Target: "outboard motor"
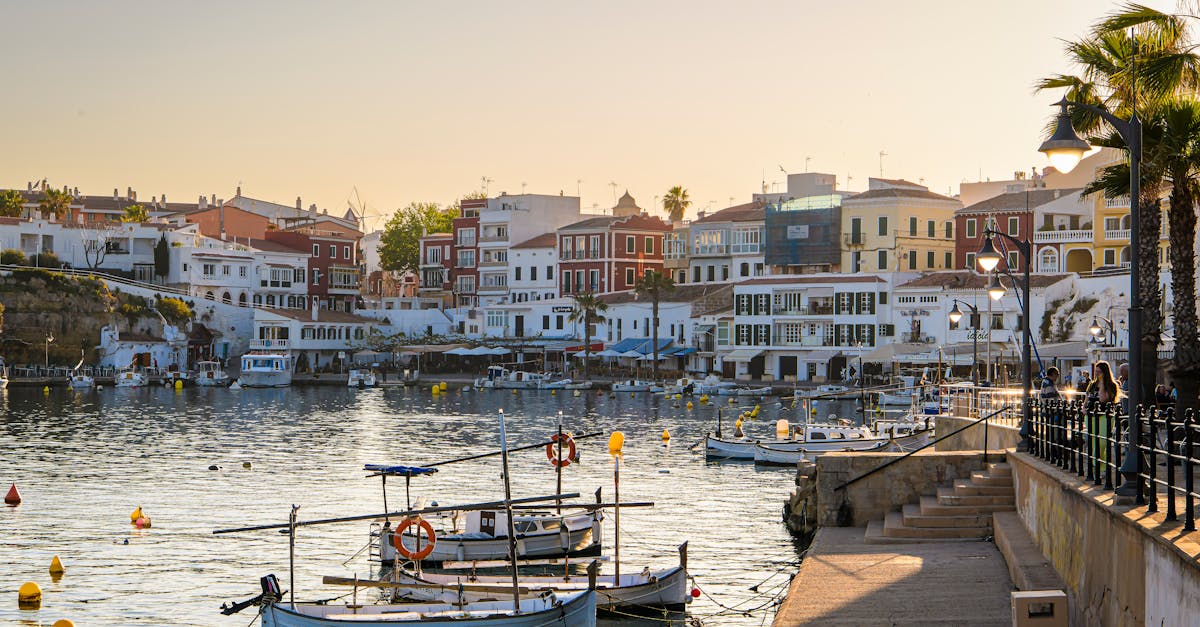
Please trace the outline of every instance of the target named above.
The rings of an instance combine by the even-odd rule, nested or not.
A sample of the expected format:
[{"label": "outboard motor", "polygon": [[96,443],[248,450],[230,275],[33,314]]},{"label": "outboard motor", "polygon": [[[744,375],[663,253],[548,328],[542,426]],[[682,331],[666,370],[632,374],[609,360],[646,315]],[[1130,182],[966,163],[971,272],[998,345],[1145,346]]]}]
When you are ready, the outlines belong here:
[{"label": "outboard motor", "polygon": [[280,588],[277,577],[273,574],[268,575],[260,578],[261,594],[252,598],[242,601],[229,604],[222,604],[221,609],[222,615],[231,615],[239,612],[244,609],[253,605],[261,605],[273,603],[282,599],[283,593]]}]

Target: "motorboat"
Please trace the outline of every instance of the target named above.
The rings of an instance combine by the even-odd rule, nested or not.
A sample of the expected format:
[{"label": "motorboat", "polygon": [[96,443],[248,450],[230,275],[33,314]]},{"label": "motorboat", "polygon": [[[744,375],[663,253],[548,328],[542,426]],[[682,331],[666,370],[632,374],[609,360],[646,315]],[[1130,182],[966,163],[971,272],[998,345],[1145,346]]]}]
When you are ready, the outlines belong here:
[{"label": "motorboat", "polygon": [[661,393],[666,389],[662,386],[646,381],[633,379],[619,382],[612,383],[612,392],[629,392],[633,393],[638,392]]},{"label": "motorboat", "polygon": [[347,386],[354,388],[376,387],[377,383],[377,379],[375,373],[369,369],[351,369],[349,372]]},{"label": "motorboat", "polygon": [[117,387],[141,387],[146,386],[148,382],[148,378],[143,372],[132,366],[118,371],[114,379],[114,385]]},{"label": "motorboat", "polygon": [[[650,608],[671,611],[683,611],[689,600],[687,561],[687,542],[678,547],[679,564],[670,568],[654,570],[646,568],[638,572],[622,573],[618,579],[615,575],[598,575],[596,579],[598,611],[634,612]],[[423,602],[436,601],[451,603],[464,599],[468,601],[482,601],[496,596],[495,589],[511,585],[511,577],[507,575],[480,575],[474,572],[463,574],[444,572],[436,573],[428,572],[418,573],[408,569],[400,569],[390,578],[398,585],[394,589],[393,601]],[[568,574],[562,576],[552,575],[541,576],[521,575],[520,586],[534,592],[551,590],[558,594],[569,593],[586,590],[589,584],[586,576]]]},{"label": "motorboat", "polygon": [[880,392],[878,396],[879,405],[884,406],[911,406],[914,398],[914,390],[897,390],[892,392]]},{"label": "motorboat", "polygon": [[814,463],[808,451],[802,449],[794,451],[776,448],[763,444],[757,443],[754,450],[754,461],[756,465],[785,466],[795,467],[799,464],[810,464]]},{"label": "motorboat", "polygon": [[82,368],[84,360],[83,352],[81,349],[81,358],[68,376],[68,387],[75,389],[87,389],[95,386],[94,378],[83,373]]},{"label": "motorboat", "polygon": [[720,396],[757,397],[769,396],[772,392],[771,386],[751,387],[739,387],[735,386],[731,387],[717,387],[712,393]]},{"label": "motorboat", "polygon": [[[803,451],[813,455],[834,451],[860,451],[882,449],[893,441],[905,446],[920,438],[926,438],[931,431],[912,427],[902,436],[898,421],[879,421],[887,431],[877,432],[868,427],[828,423],[800,425],[791,430],[790,437],[769,439],[755,439],[744,437],[732,439],[726,439],[705,435],[705,457],[720,459],[755,460],[755,448],[761,445],[780,452],[794,452]],[[914,426],[919,423],[907,423]]]},{"label": "motorboat", "polygon": [[547,389],[554,390],[558,389],[569,390],[584,390],[592,388],[592,381],[581,381],[577,382],[567,378],[555,381],[543,382],[539,389]]},{"label": "motorboat", "polygon": [[292,377],[292,358],[288,352],[275,352],[263,350],[244,354],[241,358],[241,372],[236,382],[242,387],[268,388],[273,387],[286,387],[290,385]]},{"label": "motorboat", "polygon": [[475,387],[481,388],[530,390],[539,389],[544,382],[549,382],[551,378],[550,374],[522,371],[513,371],[503,366],[493,365],[488,368],[486,375],[475,380]]},{"label": "motorboat", "polygon": [[197,361],[198,371],[194,380],[197,385],[204,386],[228,386],[230,382],[230,377],[221,367],[220,363],[216,361]]}]

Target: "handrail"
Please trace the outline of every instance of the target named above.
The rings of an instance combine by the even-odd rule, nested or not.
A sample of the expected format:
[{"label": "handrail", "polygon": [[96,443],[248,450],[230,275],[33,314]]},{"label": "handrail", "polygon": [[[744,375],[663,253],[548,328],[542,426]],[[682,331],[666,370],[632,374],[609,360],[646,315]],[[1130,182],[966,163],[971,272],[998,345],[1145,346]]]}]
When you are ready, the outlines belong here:
[{"label": "handrail", "polygon": [[[889,466],[907,458],[922,450],[978,424],[986,421],[1004,411],[1012,408],[1012,405],[1006,405],[999,409],[945,435],[937,438],[895,459],[889,461],[859,476],[849,480],[834,488],[835,491],[839,490],[843,490],[852,484],[873,474]],[[987,444],[985,439],[985,457]]]},{"label": "handrail", "polygon": [[7,270],[41,270],[74,276],[93,277],[109,282],[118,283],[151,290],[186,296],[192,296],[188,291],[177,288],[134,280],[100,271],[71,268],[52,268],[14,264],[2,264],[0,269]]}]

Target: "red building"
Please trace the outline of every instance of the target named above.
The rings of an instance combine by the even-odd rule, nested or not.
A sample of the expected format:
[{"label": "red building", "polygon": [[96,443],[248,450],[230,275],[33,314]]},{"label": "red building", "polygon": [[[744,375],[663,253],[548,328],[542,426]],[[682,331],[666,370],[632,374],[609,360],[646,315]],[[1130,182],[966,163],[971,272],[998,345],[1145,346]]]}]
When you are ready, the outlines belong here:
[{"label": "red building", "polygon": [[452,258],[453,238],[452,233],[437,233],[424,236],[420,239],[419,262],[419,276],[418,295],[441,298],[445,307],[451,290],[450,277],[454,267]]},{"label": "red building", "polygon": [[558,229],[559,273],[560,292],[563,296],[587,292],[600,293],[632,289],[637,279],[649,270],[663,272],[663,237],[672,230],[671,225],[658,217],[649,217],[643,213],[623,216],[604,216],[587,219]]},{"label": "red building", "polygon": [[309,251],[307,286],[310,299],[322,308],[339,311],[353,311],[357,305],[361,284],[361,269],[359,265],[359,242],[364,234],[340,220],[323,215],[302,224],[283,230],[267,230],[264,238],[296,249]]},{"label": "red building", "polygon": [[[1010,235],[1021,240],[1028,240],[1032,238],[1034,223],[1033,214],[1026,209],[1027,197],[1031,208],[1045,202],[1041,197],[1054,190],[1034,190],[1028,194],[1024,191],[1001,194],[955,211],[955,267],[979,272],[974,258],[983,245],[985,230],[990,226],[996,230]],[[1007,251],[1006,260],[1001,262],[996,268],[1001,271],[1006,270],[1006,262],[1013,273],[1021,272],[1024,262],[1014,245],[998,237],[992,242],[1001,254]]]},{"label": "red building", "polygon": [[486,198],[461,200],[461,215],[453,220],[453,228],[449,262],[450,266],[449,283],[453,295],[452,307],[473,307],[478,305],[477,289],[479,276],[478,267],[479,214],[481,209],[487,208],[488,202]]}]

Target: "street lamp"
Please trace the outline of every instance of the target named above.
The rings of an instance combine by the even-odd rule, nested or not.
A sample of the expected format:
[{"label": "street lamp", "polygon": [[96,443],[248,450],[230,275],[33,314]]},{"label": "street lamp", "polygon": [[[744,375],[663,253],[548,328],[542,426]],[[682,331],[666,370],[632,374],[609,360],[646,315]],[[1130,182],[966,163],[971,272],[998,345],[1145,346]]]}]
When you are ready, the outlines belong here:
[{"label": "street lamp", "polygon": [[[1129,120],[1119,118],[1102,107],[1068,100],[1064,97],[1055,105],[1060,107],[1055,133],[1038,148],[1049,157],[1053,165],[1065,173],[1074,168],[1090,145],[1076,134],[1071,123],[1069,108],[1074,107],[1088,111],[1100,117],[1124,140],[1129,153],[1130,241],[1131,262],[1130,267],[1131,294],[1128,321],[1129,342],[1128,355],[1129,359],[1128,404],[1131,416],[1136,416],[1143,394],[1141,378],[1142,358],[1142,310],[1138,293],[1140,278],[1139,257],[1140,221],[1137,207],[1140,194],[1140,162],[1142,158],[1142,126],[1135,109]],[[1137,444],[1141,439],[1141,423],[1131,418],[1127,448],[1120,471],[1125,481],[1115,491],[1122,496],[1134,496],[1138,505],[1145,503],[1139,476],[1141,468],[1141,457]]]},{"label": "street lamp", "polygon": [[[1105,341],[1112,345],[1116,343],[1111,339],[1115,334],[1115,330],[1113,322],[1107,317],[1099,316],[1094,318],[1089,328],[1089,332],[1094,338],[1098,338],[1102,331],[1108,331],[1105,335]],[[1105,326],[1100,326],[1102,321]]]},{"label": "street lamp", "polygon": [[977,343],[979,332],[979,313],[977,307],[973,305],[957,299],[952,299],[953,307],[948,316],[951,322],[956,324],[963,318],[963,313],[959,306],[960,303],[970,309],[972,316],[972,345],[973,349],[972,378],[973,383],[977,388],[979,384],[978,369],[978,356]]},{"label": "street lamp", "polygon": [[[1032,415],[1032,372],[1030,309],[1031,284],[1030,279],[1032,244],[1029,240],[1020,240],[989,226],[984,232],[984,243],[976,257],[980,268],[987,273],[995,269],[1001,260],[1001,256],[993,244],[993,237],[1000,237],[1013,244],[1022,260],[1022,279],[1021,283],[1022,297],[1022,377],[1023,381],[1022,412],[1022,424],[1020,430],[1022,450],[1028,450]],[[1001,299],[1007,290],[994,274],[988,289],[988,295],[994,301]]]}]

